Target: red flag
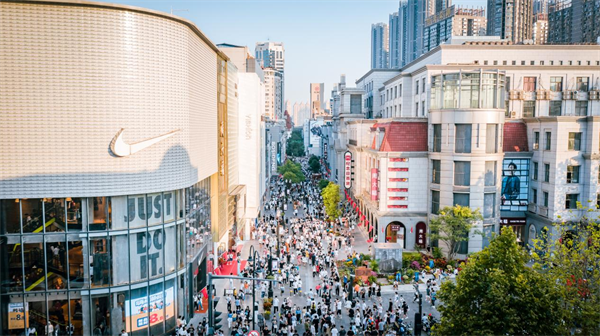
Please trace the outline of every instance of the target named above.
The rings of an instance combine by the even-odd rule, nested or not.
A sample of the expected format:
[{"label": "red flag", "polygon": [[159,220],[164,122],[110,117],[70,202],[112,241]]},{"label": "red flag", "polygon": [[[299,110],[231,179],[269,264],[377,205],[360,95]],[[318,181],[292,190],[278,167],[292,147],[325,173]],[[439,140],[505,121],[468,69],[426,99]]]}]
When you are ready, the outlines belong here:
[{"label": "red flag", "polygon": [[413,233],[413,227],[411,227],[410,232]]}]

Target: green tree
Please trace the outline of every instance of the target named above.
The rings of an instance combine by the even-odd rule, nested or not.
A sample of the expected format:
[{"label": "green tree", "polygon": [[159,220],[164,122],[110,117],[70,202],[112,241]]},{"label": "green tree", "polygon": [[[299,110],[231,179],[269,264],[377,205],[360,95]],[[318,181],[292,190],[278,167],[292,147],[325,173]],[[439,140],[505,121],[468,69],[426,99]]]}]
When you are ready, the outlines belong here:
[{"label": "green tree", "polygon": [[[459,250],[461,242],[467,242],[469,233],[474,226],[474,222],[483,219],[478,209],[473,210],[466,206],[455,205],[454,207],[446,207],[440,210],[439,215],[430,221],[430,239],[443,241],[447,248],[447,256],[448,260],[453,260]],[[482,234],[478,231],[474,232],[478,234]]]},{"label": "green tree", "polygon": [[286,160],[284,164],[278,167],[278,172],[283,175],[283,178],[292,182],[293,183],[297,183],[305,181],[305,176],[302,171],[300,164],[296,163],[291,160]]},{"label": "green tree", "polygon": [[321,179],[318,184],[319,189],[322,190],[329,184],[329,181],[325,179]]},{"label": "green tree", "polygon": [[309,166],[313,172],[314,173],[319,173],[321,169],[321,165],[319,159],[319,158],[314,155],[312,155],[309,159]]},{"label": "green tree", "polygon": [[290,138],[287,141],[286,154],[289,156],[299,157],[305,155],[304,144],[301,129],[294,129],[291,134]]},{"label": "green tree", "polygon": [[[551,232],[543,231],[538,239],[535,239],[532,254],[534,261],[534,268],[554,283],[561,296],[560,304],[561,320],[564,321],[558,334],[566,335],[575,330],[582,335],[600,335],[600,225],[599,218],[591,219],[584,215],[580,220],[573,222],[554,223]],[[578,211],[584,214],[598,210],[585,208],[578,204]]]},{"label": "green tree", "polygon": [[437,307],[441,314],[441,321],[434,329],[435,335],[555,335],[559,323],[558,294],[554,288],[551,280],[526,265],[528,258],[526,251],[516,243],[516,235],[511,228],[505,227],[500,234],[492,239],[489,246],[470,257],[466,265],[457,278],[456,282],[448,281],[443,283],[438,294],[441,304]]},{"label": "green tree", "polygon": [[340,216],[341,212],[339,208],[340,198],[341,200],[339,189],[340,191],[339,185],[332,182],[329,183],[321,192],[325,209],[327,215],[330,220],[334,220]]}]

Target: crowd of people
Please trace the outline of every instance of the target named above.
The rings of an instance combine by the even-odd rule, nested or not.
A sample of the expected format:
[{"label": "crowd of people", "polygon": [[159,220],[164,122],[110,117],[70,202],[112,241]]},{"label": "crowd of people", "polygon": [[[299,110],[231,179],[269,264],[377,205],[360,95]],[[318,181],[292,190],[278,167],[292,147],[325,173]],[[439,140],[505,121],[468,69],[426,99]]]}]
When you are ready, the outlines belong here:
[{"label": "crowd of people", "polygon": [[[274,282],[257,280],[254,287],[250,280],[238,282],[230,281],[227,299],[226,326],[228,335],[247,335],[254,325],[261,335],[310,336],[324,335],[333,336],[372,335],[408,335],[412,329],[406,321],[409,315],[409,307],[403,296],[396,293],[387,303],[382,299],[381,286],[362,288],[352,283],[348,276],[340,276],[336,261],[356,258],[352,248],[354,241],[352,221],[326,220],[321,193],[316,181],[309,180],[294,185],[278,178],[271,183],[269,200],[265,203],[262,217],[252,231],[251,235],[258,257],[241,270],[242,276],[278,280]],[[202,322],[195,331],[186,330],[187,335],[205,335],[208,326]],[[435,302],[434,288],[433,282],[428,288],[428,297]],[[309,163],[304,159],[298,159],[307,176]],[[252,296],[252,289],[256,287],[254,303]],[[291,218],[284,216],[290,212],[295,215]],[[219,335],[224,331],[216,330],[215,334]]]}]

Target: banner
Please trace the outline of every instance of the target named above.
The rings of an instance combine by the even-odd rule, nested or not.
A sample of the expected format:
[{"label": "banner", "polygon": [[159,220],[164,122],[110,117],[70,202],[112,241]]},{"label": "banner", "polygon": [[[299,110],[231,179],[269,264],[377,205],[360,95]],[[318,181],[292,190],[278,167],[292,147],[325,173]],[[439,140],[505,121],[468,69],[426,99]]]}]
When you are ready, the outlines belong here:
[{"label": "banner", "polygon": [[505,211],[527,211],[529,182],[529,159],[503,159],[502,172],[503,177],[502,182],[502,189],[500,210]]},{"label": "banner", "polygon": [[25,303],[25,307],[24,309],[22,301],[17,303],[8,303],[8,329],[23,329],[29,327],[29,323],[25,324],[25,321],[29,322],[28,307],[28,302]]},{"label": "banner", "polygon": [[345,189],[350,189],[352,186],[352,153],[348,150],[344,155],[344,185]]},{"label": "banner", "polygon": [[378,169],[376,168],[372,168],[371,171],[371,200],[375,202],[378,198]]},{"label": "banner", "polygon": [[126,314],[127,318],[126,323],[126,331],[129,332],[140,330],[146,328],[150,323],[150,326],[161,323],[165,320],[175,316],[175,310],[173,302],[174,292],[173,286],[162,292],[150,295],[150,306],[148,306],[148,301],[146,296],[126,301]]}]

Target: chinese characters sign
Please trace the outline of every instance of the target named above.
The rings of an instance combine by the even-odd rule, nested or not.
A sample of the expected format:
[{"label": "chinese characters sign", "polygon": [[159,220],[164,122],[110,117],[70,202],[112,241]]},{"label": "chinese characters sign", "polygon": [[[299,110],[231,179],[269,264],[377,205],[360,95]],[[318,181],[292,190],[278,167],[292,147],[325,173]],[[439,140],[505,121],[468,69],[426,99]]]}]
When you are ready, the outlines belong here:
[{"label": "chinese characters sign", "polygon": [[349,190],[352,186],[352,153],[348,150],[344,155],[344,187]]},{"label": "chinese characters sign", "polygon": [[371,171],[371,200],[375,202],[378,198],[378,169],[376,168],[372,168]]}]

